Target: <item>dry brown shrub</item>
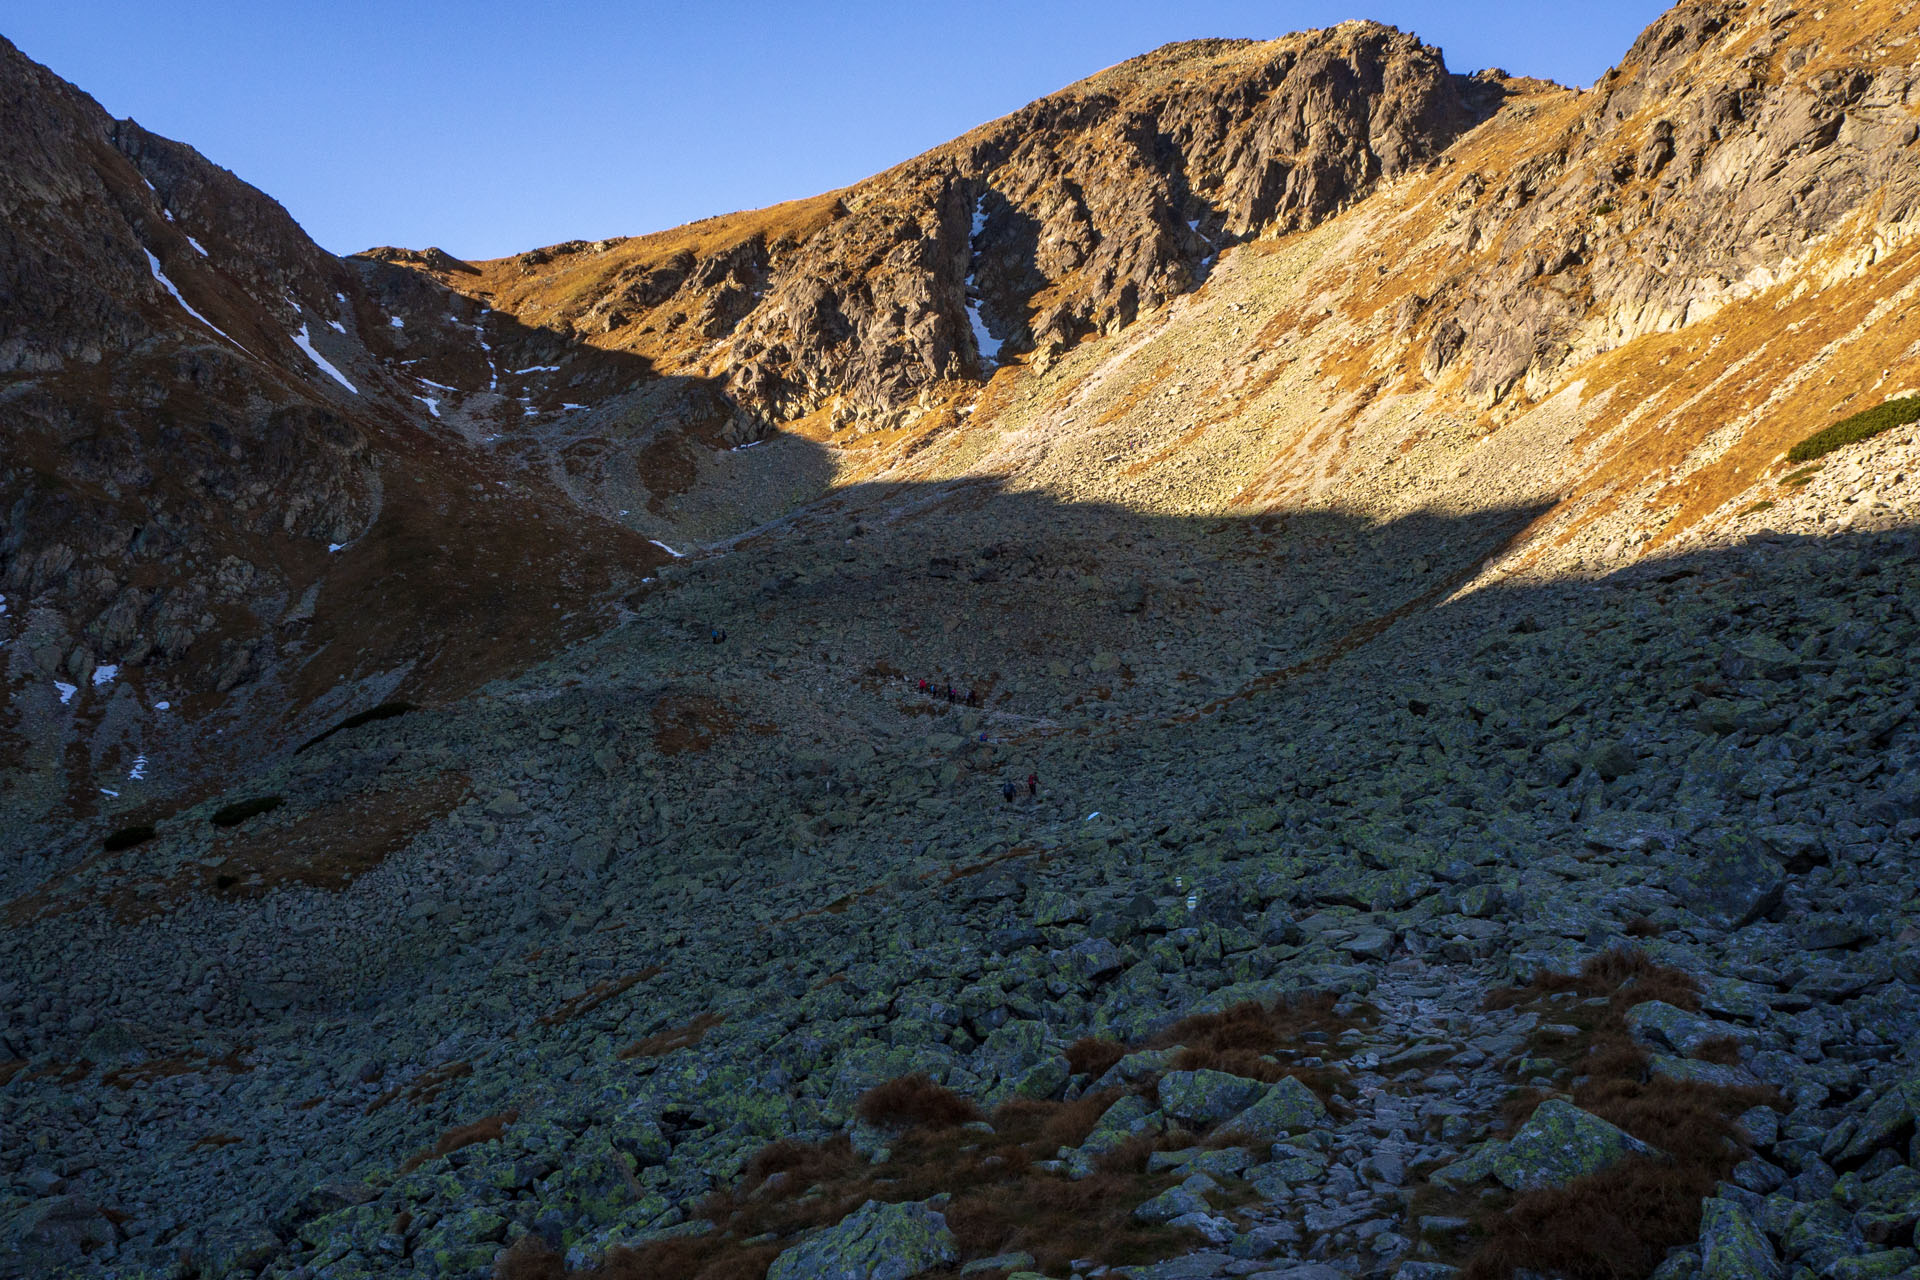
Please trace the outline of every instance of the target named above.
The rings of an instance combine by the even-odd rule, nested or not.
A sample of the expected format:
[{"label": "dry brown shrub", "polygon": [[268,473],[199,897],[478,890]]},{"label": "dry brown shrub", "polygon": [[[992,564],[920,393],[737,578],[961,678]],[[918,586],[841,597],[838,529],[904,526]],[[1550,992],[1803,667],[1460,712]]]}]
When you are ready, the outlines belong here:
[{"label": "dry brown shrub", "polygon": [[1111,1039],[1095,1037],[1084,1037],[1067,1046],[1066,1055],[1072,1072],[1098,1078],[1115,1065],[1126,1055],[1127,1050],[1125,1046]]},{"label": "dry brown shrub", "polygon": [[1737,1065],[1741,1059],[1741,1043],[1736,1037],[1724,1036],[1710,1039],[1699,1045],[1694,1051],[1692,1056],[1700,1060],[1720,1065],[1731,1066]]},{"label": "dry brown shrub", "polygon": [[[1520,1269],[1563,1276],[1571,1280],[1639,1280],[1649,1274],[1670,1248],[1697,1238],[1702,1201],[1745,1155],[1736,1117],[1750,1107],[1779,1101],[1771,1088],[1724,1088],[1652,1076],[1649,1053],[1632,1038],[1625,1014],[1634,1005],[1653,998],[1697,1010],[1697,987],[1685,973],[1656,965],[1638,951],[1616,950],[1589,960],[1579,975],[1542,975],[1525,986],[1491,994],[1489,1007],[1536,1006],[1546,1025],[1576,1024],[1579,1036],[1552,1041],[1536,1028],[1529,1049],[1563,1064],[1572,1072],[1571,1102],[1664,1152],[1662,1159],[1632,1159],[1561,1188],[1523,1193],[1479,1222],[1484,1239],[1463,1270],[1463,1280],[1506,1280]],[[1550,1094],[1531,1089],[1515,1091],[1501,1107],[1508,1131],[1518,1128]],[[1555,1001],[1569,991],[1596,1003]]]},{"label": "dry brown shrub", "polygon": [[493,1267],[493,1280],[566,1280],[566,1270],[563,1258],[536,1234],[522,1237],[496,1258]]},{"label": "dry brown shrub", "polygon": [[661,755],[674,755],[686,752],[703,752],[709,750],[717,739],[733,731],[737,722],[732,712],[723,704],[713,698],[698,694],[668,694],[661,697],[651,709],[655,729],[653,741]]},{"label": "dry brown shrub", "polygon": [[432,1147],[417,1153],[407,1159],[400,1168],[401,1174],[410,1173],[430,1160],[444,1156],[469,1146],[501,1139],[505,1127],[518,1121],[518,1110],[511,1109],[444,1132]]},{"label": "dry brown shrub", "polygon": [[804,1144],[785,1139],[776,1140],[750,1158],[746,1168],[747,1183],[756,1184],[777,1173],[790,1173],[798,1183],[807,1185],[843,1176],[854,1161],[850,1142],[844,1134],[838,1134],[824,1143]]},{"label": "dry brown shrub", "polygon": [[876,1126],[906,1128],[918,1126],[933,1130],[951,1128],[981,1118],[978,1109],[971,1101],[935,1083],[924,1072],[890,1080],[869,1090],[859,1098],[855,1108],[861,1118]]},{"label": "dry brown shrub", "polygon": [[668,1239],[633,1248],[618,1247],[610,1251],[600,1264],[578,1275],[581,1280],[763,1280],[771,1263],[786,1246],[769,1243],[751,1245],[709,1238]]},{"label": "dry brown shrub", "polygon": [[[1147,1048],[1182,1048],[1173,1065],[1180,1070],[1213,1069],[1271,1084],[1291,1075],[1330,1103],[1337,1095],[1345,1077],[1341,1070],[1324,1064],[1324,1060],[1341,1058],[1346,1052],[1338,1043],[1340,1034],[1362,1021],[1334,1014],[1337,996],[1323,992],[1285,998],[1270,1006],[1248,1001],[1223,1011],[1184,1019],[1147,1043]],[[1323,1058],[1323,1065],[1316,1067],[1293,1065],[1287,1058]]]},{"label": "dry brown shrub", "polygon": [[617,1056],[622,1059],[662,1056],[673,1051],[698,1045],[712,1028],[724,1022],[724,1016],[709,1013],[700,1015],[687,1025],[648,1036],[620,1050]]},{"label": "dry brown shrub", "polygon": [[467,1060],[459,1060],[427,1071],[408,1084],[394,1087],[372,1100],[365,1110],[369,1115],[402,1097],[414,1105],[435,1102],[450,1081],[472,1075],[472,1067]]},{"label": "dry brown shrub", "polygon": [[635,973],[622,978],[605,980],[590,987],[585,991],[565,1001],[551,1013],[536,1019],[540,1026],[551,1026],[563,1024],[587,1013],[626,991],[639,982],[652,978],[664,972],[663,966],[650,965]]}]

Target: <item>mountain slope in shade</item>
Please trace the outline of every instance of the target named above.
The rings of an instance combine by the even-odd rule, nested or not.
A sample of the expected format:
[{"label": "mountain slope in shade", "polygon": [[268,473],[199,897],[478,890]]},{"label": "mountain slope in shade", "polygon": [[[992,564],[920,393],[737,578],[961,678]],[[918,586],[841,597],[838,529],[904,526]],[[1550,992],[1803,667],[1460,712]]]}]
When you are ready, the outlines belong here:
[{"label": "mountain slope in shade", "polygon": [[[434,416],[406,361],[447,350],[474,364],[493,322],[467,301],[411,277],[393,280],[320,251],[272,200],[180,145],[105,115],[91,99],[0,44],[0,514],[4,696],[0,820],[10,853],[48,850],[48,821],[97,814],[102,822],[137,819],[151,802],[223,779],[236,761],[300,739],[404,685],[423,700],[472,687],[585,623],[616,586],[636,583],[664,553],[634,535],[573,510],[562,495]],[[516,353],[514,326],[499,325],[491,338],[503,362]]]}]

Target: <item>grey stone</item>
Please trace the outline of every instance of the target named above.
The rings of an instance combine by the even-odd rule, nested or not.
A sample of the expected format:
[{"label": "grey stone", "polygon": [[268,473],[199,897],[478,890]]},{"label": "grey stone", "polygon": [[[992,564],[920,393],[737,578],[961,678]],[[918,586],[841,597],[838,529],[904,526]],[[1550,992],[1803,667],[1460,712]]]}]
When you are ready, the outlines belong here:
[{"label": "grey stone", "polygon": [[1723,833],[1690,846],[1692,868],[1673,890],[1688,908],[1718,928],[1731,930],[1743,928],[1765,916],[1780,904],[1787,884],[1785,870],[1760,840],[1742,833]]},{"label": "grey stone", "polygon": [[1158,1224],[1168,1223],[1184,1215],[1195,1213],[1210,1214],[1213,1208],[1205,1199],[1206,1193],[1219,1191],[1219,1184],[1207,1174],[1198,1173],[1167,1189],[1136,1207],[1132,1215],[1140,1221]]},{"label": "grey stone", "polygon": [[1705,1045],[1719,1039],[1750,1041],[1754,1035],[1751,1029],[1689,1013],[1663,1001],[1654,1000],[1640,1002],[1629,1009],[1626,1018],[1630,1032],[1643,1044],[1667,1048],[1688,1056],[1695,1054]]},{"label": "grey stone", "polygon": [[1722,1198],[1714,1198],[1704,1202],[1701,1231],[1702,1280],[1776,1280],[1784,1274],[1774,1250],[1746,1210],[1735,1202]]},{"label": "grey stone", "polygon": [[1559,1186],[1632,1157],[1659,1158],[1657,1150],[1603,1120],[1557,1098],[1542,1103],[1511,1140],[1491,1171],[1494,1177],[1513,1190],[1529,1190]]},{"label": "grey stone", "polygon": [[869,1201],[839,1223],[782,1252],[768,1268],[768,1280],[903,1280],[919,1272],[952,1263],[958,1257],[956,1242],[943,1214],[929,1202],[890,1204]]},{"label": "grey stone", "polygon": [[1272,1143],[1288,1133],[1327,1125],[1331,1119],[1325,1107],[1311,1090],[1290,1075],[1269,1088],[1256,1102],[1221,1122],[1220,1131],[1224,1133],[1244,1133],[1264,1143]]},{"label": "grey stone", "polygon": [[1190,1125],[1211,1125],[1243,1111],[1267,1093],[1269,1087],[1262,1082],[1217,1071],[1203,1070],[1169,1072],[1158,1081],[1157,1094],[1162,1110],[1175,1119]]}]

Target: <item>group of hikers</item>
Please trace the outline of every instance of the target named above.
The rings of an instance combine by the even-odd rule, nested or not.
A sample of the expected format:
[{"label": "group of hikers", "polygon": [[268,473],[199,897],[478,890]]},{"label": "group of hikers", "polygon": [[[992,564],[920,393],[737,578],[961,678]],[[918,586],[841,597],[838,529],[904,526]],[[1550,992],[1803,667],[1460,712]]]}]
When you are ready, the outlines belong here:
[{"label": "group of hikers", "polygon": [[948,703],[976,707],[982,704],[977,691],[970,688],[963,693],[950,683],[944,687],[925,679],[920,679],[917,685],[918,691],[923,695],[938,699],[943,696]]},{"label": "group of hikers", "polygon": [[[949,704],[977,707],[982,705],[981,698],[976,689],[968,688],[964,692],[950,683],[943,685],[937,682],[922,678],[917,680],[916,687],[921,695],[937,699],[944,697]],[[1001,791],[1003,803],[1012,804],[1019,794],[1020,786],[1013,778],[1003,780]],[[1029,772],[1025,781],[1025,788],[1030,799],[1038,799],[1038,774]],[[984,731],[981,735],[981,742],[987,741]]]}]

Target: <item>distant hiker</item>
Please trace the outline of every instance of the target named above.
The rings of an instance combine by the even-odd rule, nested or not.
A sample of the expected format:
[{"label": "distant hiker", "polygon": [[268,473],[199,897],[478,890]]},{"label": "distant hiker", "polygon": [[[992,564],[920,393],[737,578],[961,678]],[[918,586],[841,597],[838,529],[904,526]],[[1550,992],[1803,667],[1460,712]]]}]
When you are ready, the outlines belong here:
[{"label": "distant hiker", "polygon": [[1030,773],[1027,778],[1027,787],[1030,798],[1037,797],[1038,782],[1036,773]]},{"label": "distant hiker", "polygon": [[711,640],[713,644],[721,644],[726,640],[727,634],[724,629],[716,627],[711,630]]},{"label": "distant hiker", "polygon": [[1003,803],[1011,803],[1015,796],[1017,788],[1012,780],[1008,779],[1003,784],[1002,789]]},{"label": "distant hiker", "polygon": [[977,691],[973,689],[969,689],[966,698],[966,704],[970,707],[974,707],[979,705],[979,697]]}]

